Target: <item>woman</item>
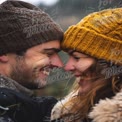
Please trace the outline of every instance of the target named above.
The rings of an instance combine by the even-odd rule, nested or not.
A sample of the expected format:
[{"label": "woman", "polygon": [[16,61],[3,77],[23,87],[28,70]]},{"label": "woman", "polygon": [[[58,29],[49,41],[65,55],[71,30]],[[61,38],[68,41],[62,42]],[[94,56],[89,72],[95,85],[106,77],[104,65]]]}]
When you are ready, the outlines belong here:
[{"label": "woman", "polygon": [[122,8],[118,8],[114,9],[109,9],[98,12],[93,13],[89,15],[84,18],[77,24],[72,26],[66,31],[64,39],[62,43],[62,47],[65,51],[69,53],[70,57],[65,67],[65,70],[70,71],[74,74],[77,78],[75,85],[70,93],[62,100],[58,102],[55,106],[52,111],[52,120],[62,122],[91,122],[89,121],[98,122],[117,122],[122,121],[122,91],[121,93],[122,85],[122,13]]}]

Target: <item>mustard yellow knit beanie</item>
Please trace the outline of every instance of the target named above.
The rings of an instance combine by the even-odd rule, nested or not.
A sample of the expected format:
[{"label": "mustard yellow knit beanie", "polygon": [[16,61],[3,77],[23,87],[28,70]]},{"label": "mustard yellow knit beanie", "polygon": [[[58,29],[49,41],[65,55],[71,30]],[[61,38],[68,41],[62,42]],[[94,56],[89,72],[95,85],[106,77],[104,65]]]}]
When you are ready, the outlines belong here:
[{"label": "mustard yellow knit beanie", "polygon": [[114,9],[109,9],[98,12],[93,12],[95,13],[90,14],[84,18],[77,24],[69,27],[67,31],[65,33],[64,39],[61,46],[62,46],[63,49],[72,49],[89,55],[94,57],[98,59],[104,59],[107,61],[111,61],[117,64],[121,64],[122,66],[122,8],[118,8]]}]

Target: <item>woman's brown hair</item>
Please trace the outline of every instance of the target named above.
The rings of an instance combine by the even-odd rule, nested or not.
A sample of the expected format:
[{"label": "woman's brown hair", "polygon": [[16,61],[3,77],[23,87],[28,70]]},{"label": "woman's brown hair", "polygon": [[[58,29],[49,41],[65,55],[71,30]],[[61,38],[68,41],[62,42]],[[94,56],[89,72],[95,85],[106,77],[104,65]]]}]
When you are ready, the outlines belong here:
[{"label": "woman's brown hair", "polygon": [[[84,120],[85,118],[86,122],[87,122],[88,118],[88,114],[91,110],[93,105],[97,103],[98,103],[100,99],[110,98],[116,94],[116,93],[120,91],[122,84],[122,79],[121,81],[122,75],[122,73],[118,74],[112,74],[112,76],[108,78],[106,78],[105,73],[102,73],[102,71],[106,68],[111,68],[117,65],[113,64],[107,62],[103,60],[96,60],[96,62],[89,68],[83,73],[87,76],[85,73],[90,72],[91,72],[92,77],[91,82],[92,80],[92,85],[90,89],[86,93],[80,94],[74,96],[68,101],[64,104],[63,105],[63,109],[65,109],[65,106],[68,110],[67,106],[70,106],[68,114],[64,114],[62,113],[61,117],[63,118],[73,115],[77,115],[77,117],[73,117],[75,118],[69,121],[71,122],[79,122],[79,120]],[[71,92],[75,92],[74,93],[78,91],[79,87],[76,82],[75,82],[71,91]],[[118,65],[117,67],[119,67]]]}]

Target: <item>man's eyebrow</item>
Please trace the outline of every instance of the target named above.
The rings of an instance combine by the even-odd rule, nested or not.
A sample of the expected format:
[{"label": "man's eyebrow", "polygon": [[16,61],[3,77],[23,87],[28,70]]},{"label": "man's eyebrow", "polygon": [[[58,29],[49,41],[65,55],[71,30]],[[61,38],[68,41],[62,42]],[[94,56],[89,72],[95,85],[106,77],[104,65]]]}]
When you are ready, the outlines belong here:
[{"label": "man's eyebrow", "polygon": [[51,51],[60,52],[62,50],[59,48],[46,48],[48,49],[44,49],[44,51]]}]

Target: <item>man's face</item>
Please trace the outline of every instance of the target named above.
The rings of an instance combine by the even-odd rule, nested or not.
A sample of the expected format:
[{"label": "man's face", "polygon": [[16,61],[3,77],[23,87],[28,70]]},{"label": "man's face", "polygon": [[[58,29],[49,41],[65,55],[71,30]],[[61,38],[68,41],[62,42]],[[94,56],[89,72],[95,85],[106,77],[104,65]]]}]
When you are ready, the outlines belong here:
[{"label": "man's face", "polygon": [[28,49],[23,56],[18,56],[16,55],[14,59],[15,59],[13,62],[13,59],[11,60],[10,77],[18,82],[24,86],[32,89],[44,87],[47,83],[46,79],[50,72],[52,68],[57,67],[62,67],[63,65],[63,64],[59,57],[57,53],[60,51],[60,42],[56,40],[48,42],[33,47]]}]

